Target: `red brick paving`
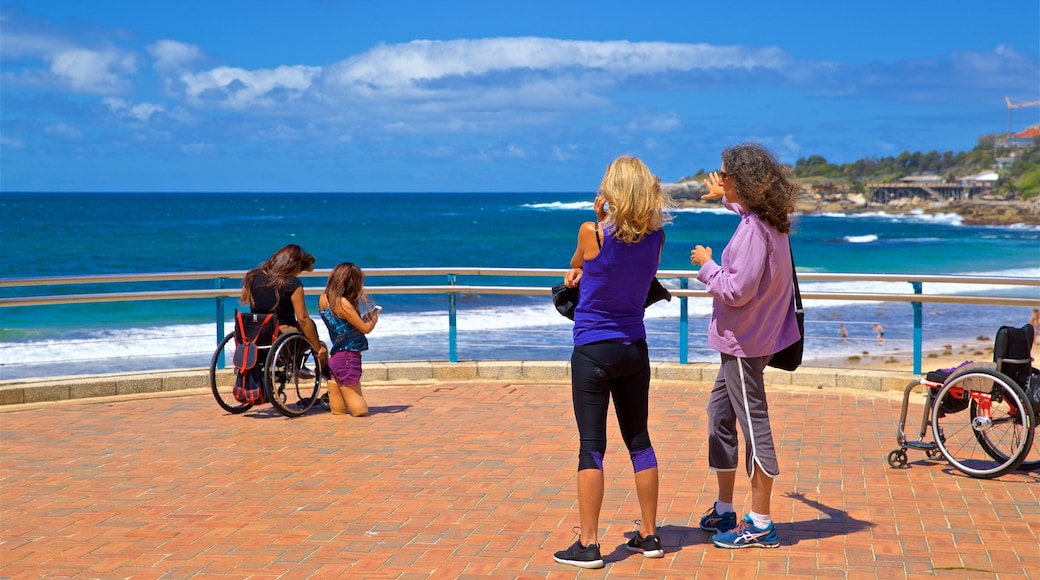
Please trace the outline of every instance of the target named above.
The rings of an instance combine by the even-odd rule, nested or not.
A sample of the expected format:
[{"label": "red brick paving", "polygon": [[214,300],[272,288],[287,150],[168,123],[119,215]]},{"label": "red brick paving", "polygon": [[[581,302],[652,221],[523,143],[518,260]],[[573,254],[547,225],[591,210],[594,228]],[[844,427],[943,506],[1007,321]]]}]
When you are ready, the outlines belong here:
[{"label": "red brick paving", "polygon": [[[267,407],[239,416],[224,415],[206,391],[182,397],[107,401],[78,400],[0,414],[0,575],[6,578],[476,578],[754,578],[1040,578],[1040,472],[1017,472],[995,480],[977,480],[910,450],[910,469],[889,469],[884,458],[894,448],[900,401],[888,394],[781,387],[772,390],[770,403],[783,474],[775,485],[773,506],[782,544],[779,549],[728,551],[714,548],[696,523],[714,497],[714,477],[706,469],[705,384],[655,383],[652,393],[652,435],[661,465],[660,529],[667,556],[658,560],[630,554],[623,547],[638,515],[630,464],[613,422],[606,464],[607,489],[600,531],[606,568],[586,571],[553,563],[552,552],[570,545],[577,520],[574,481],[577,441],[566,384],[455,383],[367,388],[373,416],[357,419],[316,412],[290,421]],[[746,482],[739,480],[737,505],[747,507]],[[908,416],[921,416],[916,403]]]}]

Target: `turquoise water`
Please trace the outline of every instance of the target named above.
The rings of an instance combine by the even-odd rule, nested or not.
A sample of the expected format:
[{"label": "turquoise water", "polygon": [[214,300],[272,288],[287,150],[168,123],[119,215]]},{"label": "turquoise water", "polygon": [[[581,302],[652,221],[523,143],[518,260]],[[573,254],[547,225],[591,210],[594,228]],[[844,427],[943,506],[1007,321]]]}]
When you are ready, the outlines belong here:
[{"label": "turquoise water", "polygon": [[[4,194],[0,201],[2,216],[0,278],[249,269],[287,243],[298,243],[316,256],[318,270],[351,260],[364,268],[427,267],[566,268],[580,223],[593,217],[590,193],[443,194]],[[871,214],[800,216],[792,240],[800,271],[907,274],[969,274],[1040,277],[1040,228],[963,226],[956,216],[895,216]],[[0,374],[11,378],[32,366],[63,364],[85,366],[100,358],[122,370],[173,358],[178,365],[206,366],[214,338],[214,305],[209,301],[160,301],[0,309]],[[552,312],[545,297],[463,296],[460,300],[460,358],[562,358],[569,352],[569,327]],[[385,310],[366,357],[373,361],[447,357],[445,296],[397,296],[379,296]],[[809,310],[809,335],[818,334],[817,356],[831,356],[866,347],[874,319],[889,318],[890,349],[910,334],[910,306],[822,302]],[[690,271],[689,252],[695,243],[714,247],[717,257],[737,224],[734,214],[722,210],[678,211],[668,233],[661,269]],[[988,307],[984,309],[925,304],[925,317],[932,340],[971,339],[1004,324],[1028,321],[1029,309]],[[660,332],[658,358],[675,360],[677,301],[647,312],[652,332]],[[699,342],[710,303],[691,300],[691,359],[716,357]],[[71,287],[0,289],[1,296],[94,292],[114,289],[92,284]],[[212,288],[213,281],[138,284],[132,289]],[[851,330],[854,345],[831,345],[839,321]],[[834,291],[872,291],[871,285],[826,283],[817,287]],[[1036,298],[1036,289],[999,289]],[[398,284],[403,280],[371,278],[371,284]],[[554,280],[523,279],[522,285],[551,284]],[[324,278],[305,279],[307,286],[323,286]]]}]

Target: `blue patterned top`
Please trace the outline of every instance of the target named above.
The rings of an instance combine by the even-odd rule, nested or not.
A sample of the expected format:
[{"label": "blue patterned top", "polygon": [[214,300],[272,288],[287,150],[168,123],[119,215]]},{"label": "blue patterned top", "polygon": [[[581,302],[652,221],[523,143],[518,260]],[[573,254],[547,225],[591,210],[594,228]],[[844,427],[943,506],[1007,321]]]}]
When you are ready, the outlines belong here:
[{"label": "blue patterned top", "polygon": [[329,332],[333,344],[329,355],[342,351],[363,351],[369,348],[367,337],[358,329],[345,320],[338,317],[334,314],[331,305],[320,312],[322,318]]}]

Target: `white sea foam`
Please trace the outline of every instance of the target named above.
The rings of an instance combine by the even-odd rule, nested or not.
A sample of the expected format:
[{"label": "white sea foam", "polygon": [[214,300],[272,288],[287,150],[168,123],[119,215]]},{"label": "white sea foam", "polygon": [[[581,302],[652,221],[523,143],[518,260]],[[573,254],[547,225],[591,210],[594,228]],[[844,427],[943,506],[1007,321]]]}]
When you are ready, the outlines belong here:
[{"label": "white sea foam", "polygon": [[580,201],[578,202],[554,202],[540,203],[522,204],[521,207],[536,209],[559,210],[588,210],[593,209],[593,202],[589,201]]},{"label": "white sea foam", "polygon": [[671,210],[671,213],[685,213],[708,214],[731,215],[734,213],[725,207],[680,207]]},{"label": "white sea foam", "polygon": [[894,222],[898,221],[928,223],[938,223],[952,225],[963,225],[963,218],[957,214],[947,213],[926,214],[921,210],[914,210],[905,214],[891,214],[884,211],[855,213],[823,212],[815,215],[821,217],[843,219],[877,219]]},{"label": "white sea foam", "polygon": [[878,240],[878,236],[873,234],[867,234],[869,235],[851,236],[844,236],[844,241],[851,243],[870,243]]},{"label": "white sea foam", "polygon": [[[594,207],[592,201],[580,201],[576,202],[553,202],[522,204],[521,207],[532,209],[547,210],[563,210],[567,211],[580,210],[592,210]],[[720,214],[724,215],[733,213],[724,207],[679,207],[671,210],[671,213],[688,213],[711,214]]]},{"label": "white sea foam", "polygon": [[[801,292],[865,294],[911,294],[915,291],[908,282],[854,281],[812,281],[798,280]],[[923,283],[922,290],[923,295],[984,295],[992,293],[998,293],[1003,296],[1027,297],[1040,299],[1040,289],[1034,286],[1028,286],[986,283],[963,284],[959,283]],[[1040,274],[1040,268],[997,272],[975,272],[960,274],[975,277],[1009,277],[1037,278]],[[807,301],[807,307],[833,307],[863,302],[851,300],[832,299],[826,300]]]}]

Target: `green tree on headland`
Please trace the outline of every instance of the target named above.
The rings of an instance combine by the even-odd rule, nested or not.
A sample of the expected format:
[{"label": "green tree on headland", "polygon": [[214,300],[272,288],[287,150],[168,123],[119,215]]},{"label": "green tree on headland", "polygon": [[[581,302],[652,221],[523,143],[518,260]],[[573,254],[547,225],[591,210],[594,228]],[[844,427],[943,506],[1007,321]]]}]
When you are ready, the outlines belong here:
[{"label": "green tree on headland", "polygon": [[[947,151],[914,152],[904,151],[895,156],[881,157],[866,157],[850,163],[832,164],[823,156],[816,154],[798,159],[793,167],[794,175],[807,184],[830,182],[844,190],[862,192],[864,183],[897,181],[907,176],[927,174],[937,175],[948,181],[997,169],[997,158],[1014,154],[1014,160],[999,170],[1000,177],[995,189],[997,194],[1013,199],[1031,199],[1040,195],[1040,137],[1016,148],[1003,147],[1000,133],[981,136],[972,150],[959,152]],[[706,177],[703,169],[695,175],[682,178],[679,182],[692,181],[699,182]]]},{"label": "green tree on headland", "polygon": [[934,174],[951,181],[997,168],[997,157],[1013,151],[1015,155],[1014,161],[1003,168],[996,188],[998,193],[1027,200],[1040,194],[1040,140],[1034,139],[1032,143],[1016,149],[1002,149],[998,144],[1001,135],[993,134],[980,137],[972,151],[960,152],[947,151],[941,153],[935,150],[926,153],[905,151],[896,156],[863,158],[852,163],[832,164],[820,155],[799,158],[793,168],[796,177],[809,181],[825,180],[846,182],[851,190],[859,190],[861,183],[871,181],[895,181],[911,175]]}]

